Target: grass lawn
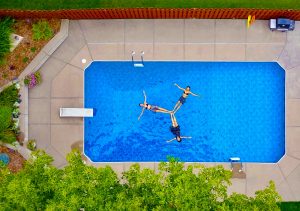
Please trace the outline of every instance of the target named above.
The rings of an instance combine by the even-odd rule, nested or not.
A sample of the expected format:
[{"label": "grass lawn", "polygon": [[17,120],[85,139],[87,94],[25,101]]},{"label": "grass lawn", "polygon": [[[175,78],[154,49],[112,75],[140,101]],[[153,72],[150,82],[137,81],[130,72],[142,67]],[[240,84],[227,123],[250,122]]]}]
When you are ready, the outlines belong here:
[{"label": "grass lawn", "polygon": [[0,8],[15,9],[39,9],[43,10],[64,9],[92,8],[253,8],[276,9],[300,9],[300,1],[298,0],[240,0],[49,0],[45,1],[41,0],[0,0]]},{"label": "grass lawn", "polygon": [[280,209],[283,211],[299,211],[300,209],[300,202],[281,202],[279,205]]}]

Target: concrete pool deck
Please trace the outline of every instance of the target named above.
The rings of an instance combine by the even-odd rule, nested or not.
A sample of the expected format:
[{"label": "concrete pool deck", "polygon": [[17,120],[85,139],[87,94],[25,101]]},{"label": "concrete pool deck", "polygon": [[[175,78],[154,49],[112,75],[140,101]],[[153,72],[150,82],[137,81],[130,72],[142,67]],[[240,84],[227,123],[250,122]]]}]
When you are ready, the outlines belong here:
[{"label": "concrete pool deck", "polygon": [[[83,70],[92,60],[131,60],[131,51],[145,51],[145,60],[216,61],[277,61],[286,71],[286,154],[277,164],[244,163],[244,169],[247,175],[246,179],[232,179],[233,185],[229,188],[229,192],[238,192],[252,196],[256,191],[265,187],[270,179],[276,183],[277,189],[285,201],[300,200],[300,42],[300,22],[296,22],[296,30],[288,33],[272,32],[268,29],[268,21],[257,21],[247,30],[245,20],[182,20],[89,20],[69,21],[69,36],[48,59],[40,69],[43,77],[43,84],[29,91],[28,116],[29,138],[36,139],[38,148],[44,149],[49,154],[54,157],[54,164],[59,167],[63,167],[66,163],[66,154],[70,152],[72,143],[83,140],[83,120],[79,118],[59,118],[59,107],[83,107]],[[119,174],[128,169],[132,163],[108,163]],[[139,163],[144,167],[155,169],[159,168],[157,163]],[[222,163],[225,168],[230,169],[230,163]],[[208,166],[213,166],[221,163],[205,163]],[[87,59],[86,65],[81,63],[81,59]],[[106,163],[92,164],[98,166],[104,166]]]}]

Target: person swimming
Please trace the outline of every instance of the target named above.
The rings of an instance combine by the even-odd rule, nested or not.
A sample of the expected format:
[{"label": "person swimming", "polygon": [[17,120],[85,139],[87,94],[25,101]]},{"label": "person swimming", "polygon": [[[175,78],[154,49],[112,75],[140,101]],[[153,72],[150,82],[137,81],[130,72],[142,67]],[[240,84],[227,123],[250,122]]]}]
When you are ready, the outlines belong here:
[{"label": "person swimming", "polygon": [[172,139],[167,141],[168,142],[172,142],[174,140],[178,140],[176,141],[181,142],[183,138],[187,139],[191,139],[192,137],[185,136],[181,136],[180,127],[177,122],[177,121],[173,112],[171,113],[170,114],[171,119],[172,123],[172,126],[170,128],[171,133],[176,137]]},{"label": "person swimming", "polygon": [[183,91],[183,93],[181,97],[179,99],[175,105],[173,109],[173,113],[176,113],[184,103],[185,103],[188,96],[190,94],[194,96],[200,96],[196,94],[194,94],[194,93],[190,91],[190,86],[187,86],[185,89],[181,87],[177,84],[175,83],[174,85],[178,87],[179,89]]},{"label": "person swimming", "polygon": [[144,103],[140,103],[139,106],[143,108],[141,113],[139,117],[138,116],[138,120],[140,119],[143,114],[145,109],[148,110],[152,111],[153,112],[168,113],[169,113],[173,112],[168,110],[157,106],[151,105],[147,103],[147,99],[145,91],[143,91],[144,97]]}]

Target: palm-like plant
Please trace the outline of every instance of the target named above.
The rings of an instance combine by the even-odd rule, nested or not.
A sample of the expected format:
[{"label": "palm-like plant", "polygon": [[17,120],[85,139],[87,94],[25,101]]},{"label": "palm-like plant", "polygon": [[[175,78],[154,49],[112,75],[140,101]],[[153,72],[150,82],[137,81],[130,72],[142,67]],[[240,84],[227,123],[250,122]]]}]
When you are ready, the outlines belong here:
[{"label": "palm-like plant", "polygon": [[12,127],[13,122],[12,119],[12,110],[10,107],[2,106],[0,108],[0,141],[3,142],[8,143],[12,143],[16,141],[16,136],[14,132],[11,127]]},{"label": "palm-like plant", "polygon": [[10,52],[10,47],[11,49],[12,42],[10,37],[13,31],[12,25],[13,25],[14,20],[8,17],[7,17],[0,20],[0,65],[4,63],[4,59],[6,55]]}]

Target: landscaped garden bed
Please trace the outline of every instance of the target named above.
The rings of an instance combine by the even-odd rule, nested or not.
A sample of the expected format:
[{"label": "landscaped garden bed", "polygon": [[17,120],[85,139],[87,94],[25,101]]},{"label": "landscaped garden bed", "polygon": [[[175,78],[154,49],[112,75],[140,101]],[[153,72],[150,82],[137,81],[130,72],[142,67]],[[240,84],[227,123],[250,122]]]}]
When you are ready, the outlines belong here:
[{"label": "landscaped garden bed", "polygon": [[7,165],[10,171],[15,173],[19,171],[23,168],[25,161],[25,159],[16,151],[6,147],[0,145],[0,153],[4,153],[8,155],[9,157],[9,161],[8,165]]},{"label": "landscaped garden bed", "polygon": [[[54,35],[59,31],[60,27],[60,20],[56,19],[52,19],[45,21],[38,19],[15,19],[12,28],[13,33],[21,36],[24,38],[21,42],[12,52],[8,53],[4,60],[4,64],[0,64],[0,87],[12,80],[20,75],[20,74],[33,59]],[[39,29],[33,30],[35,25],[36,26],[39,21]],[[44,32],[39,32],[40,28]],[[48,23],[46,27],[44,23]],[[43,37],[45,33],[47,37]],[[48,32],[50,28],[51,32]]]},{"label": "landscaped garden bed", "polygon": [[25,159],[17,152],[1,144],[8,144],[12,146],[16,145],[18,140],[22,145],[22,134],[19,128],[19,114],[20,116],[19,107],[21,101],[19,98],[19,91],[20,85],[16,83],[8,87],[1,92],[0,93],[0,161],[4,162],[12,172],[17,172],[23,168],[24,163]]}]

